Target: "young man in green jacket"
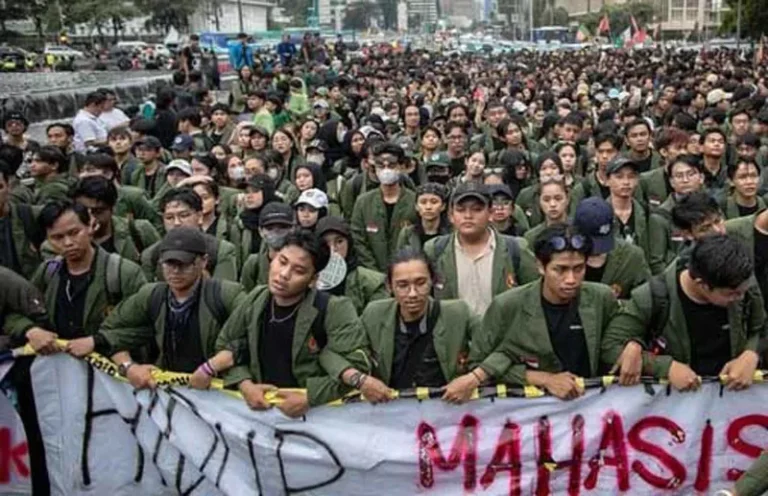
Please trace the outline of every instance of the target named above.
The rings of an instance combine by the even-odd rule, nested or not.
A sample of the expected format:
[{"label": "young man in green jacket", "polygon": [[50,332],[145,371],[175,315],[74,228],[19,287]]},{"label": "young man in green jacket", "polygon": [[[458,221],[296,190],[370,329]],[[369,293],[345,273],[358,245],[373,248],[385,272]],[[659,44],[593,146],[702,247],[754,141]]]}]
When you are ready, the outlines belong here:
[{"label": "young man in green jacket", "polygon": [[285,237],[295,225],[295,215],[292,206],[276,201],[272,201],[263,207],[259,215],[259,234],[262,240],[259,252],[248,256],[241,272],[241,284],[248,293],[257,286],[266,285],[268,281],[269,266]]},{"label": "young man in green jacket", "polygon": [[599,198],[593,197],[582,200],[578,206],[573,221],[574,226],[578,228],[581,234],[590,237],[592,244],[592,251],[587,261],[585,277],[586,281],[605,284],[611,288],[614,296],[618,299],[627,299],[634,288],[646,282],[651,276],[649,268],[642,250],[637,246],[626,242],[615,234],[615,219],[610,204]]},{"label": "young man in green jacket", "polygon": [[743,389],[750,385],[759,360],[758,344],[764,332],[765,314],[759,291],[753,277],[753,265],[746,247],[739,240],[723,235],[709,235],[698,240],[692,251],[686,268],[680,270],[673,264],[665,272],[634,291],[629,302],[611,324],[611,332],[648,344],[647,351],[634,346],[628,360],[637,363],[640,356],[644,374],[667,379],[678,390],[697,389],[701,383],[701,376],[724,376],[728,389]]},{"label": "young man in green jacket", "polygon": [[[343,218],[331,216],[320,219],[316,225],[315,232],[318,237],[328,245],[329,250],[343,260],[344,274],[343,278],[337,276],[325,277],[326,272],[321,273],[321,281],[326,283],[322,289],[332,295],[348,297],[352,302],[360,316],[371,301],[389,298],[389,293],[385,286],[385,278],[383,274],[363,267],[358,264],[350,229],[348,224]],[[334,268],[338,270],[338,266]]]},{"label": "young man in green jacket", "polygon": [[[153,387],[151,372],[155,365],[163,370],[191,374],[196,372],[215,351],[215,344],[220,331],[227,319],[245,297],[240,286],[237,282],[224,281],[203,277],[207,259],[205,236],[198,228],[180,227],[169,232],[160,243],[159,252],[165,283],[148,284],[122,302],[104,322],[98,332],[93,336],[68,342],[67,351],[77,357],[85,356],[94,350],[111,358],[119,367],[119,372],[137,388]],[[131,355],[131,350],[143,350],[156,348],[158,355],[154,363],[136,364],[137,355]]]},{"label": "young man in green jacket", "polygon": [[[160,207],[166,233],[181,226],[194,227],[202,230],[202,201],[192,188],[179,188],[168,191],[161,200]],[[205,238],[208,249],[207,271],[209,276],[220,279],[234,281],[238,281],[238,270],[236,250],[233,244],[206,234]],[[149,281],[162,281],[163,276],[159,260],[159,243],[155,243],[144,250],[141,256],[141,267]]]},{"label": "young man in green jacket", "polygon": [[450,199],[449,216],[455,230],[454,234],[440,236],[426,243],[424,251],[437,270],[438,280],[435,285],[434,296],[439,299],[463,299],[477,315],[482,316],[494,296],[516,286],[538,278],[535,261],[523,238],[502,235],[490,227],[490,200],[486,186],[473,183],[462,183],[456,187]]},{"label": "young man in green jacket", "polygon": [[[155,198],[158,192],[162,189],[166,182],[165,166],[160,160],[161,152],[162,148],[159,141],[148,136],[137,141],[136,146],[136,151],[137,157],[141,163],[142,167],[136,168],[131,176],[129,185],[134,186],[142,190],[147,198],[151,200]],[[176,147],[179,136],[174,141]]]},{"label": "young man in green jacket", "polygon": [[646,201],[651,209],[659,207],[673,191],[670,181],[669,166],[681,155],[686,154],[690,136],[684,131],[676,128],[669,128],[662,131],[655,143],[655,147],[664,162],[663,166],[642,173],[640,177],[640,186]]},{"label": "young man in green jacket", "polygon": [[587,259],[592,251],[591,240],[573,227],[560,224],[547,227],[536,240],[534,248],[541,279],[501,294],[494,299],[483,320],[480,333],[473,337],[470,364],[482,370],[483,379],[493,378],[497,382],[536,386],[561,399],[574,399],[585,392],[576,379],[594,377],[617,363],[625,343],[622,338],[609,336],[607,330],[610,322],[620,308],[608,286],[584,281],[587,268]]},{"label": "young man in green jacket", "polygon": [[353,237],[360,264],[365,267],[382,272],[386,270],[390,257],[394,252],[400,230],[416,221],[415,206],[415,193],[399,184],[405,160],[403,148],[390,143],[384,143],[377,146],[372,152],[373,160],[371,164],[375,169],[380,183],[379,187],[358,197],[353,210],[351,224]]},{"label": "young man in green jacket", "polygon": [[[746,247],[754,264],[754,272],[765,302],[768,294],[768,210],[764,210],[755,214],[746,217],[742,217],[725,222],[725,230],[728,234],[740,240]],[[764,305],[768,310],[768,302]]]},{"label": "young man in green jacket", "polygon": [[30,168],[30,173],[35,180],[34,193],[32,203],[41,206],[51,201],[67,200],[70,183],[67,174],[68,163],[64,154],[57,147],[46,145],[34,152]]},{"label": "young man in green jacket", "polygon": [[[56,338],[71,339],[93,335],[100,327],[104,319],[123,298],[136,293],[146,280],[138,265],[115,254],[111,254],[93,244],[92,219],[85,206],[68,202],[54,202],[45,206],[40,214],[40,223],[46,232],[48,242],[59,256],[42,264],[31,281],[43,294],[45,304],[55,329],[55,334],[40,329],[37,333],[49,340]],[[22,323],[9,316],[6,320],[10,328],[22,329],[25,318],[21,315]],[[41,336],[30,336],[27,331],[27,340],[42,340]]]},{"label": "young man in green jacket", "polygon": [[[302,392],[277,391],[281,401],[277,406],[286,416],[297,417],[304,415],[311,406],[317,406],[340,398],[354,387],[360,387],[360,374],[354,374],[350,365],[359,371],[368,372],[370,361],[365,336],[352,304],[347,298],[329,297],[313,289],[318,274],[329,261],[328,248],[309,231],[297,230],[288,234],[270,266],[268,285],[255,288],[230,318],[220,334],[216,344],[217,354],[208,361],[213,373],[223,373],[226,387],[237,386],[250,408],[265,409],[270,407],[264,394],[279,388],[304,388]],[[197,387],[206,387],[202,381]]]},{"label": "young man in green jacket", "polygon": [[640,164],[634,160],[619,156],[610,161],[606,169],[607,181],[610,192],[607,202],[612,206],[614,230],[617,237],[624,240],[628,244],[638,246],[646,257],[649,256],[649,227],[648,212],[642,202],[636,199],[636,193],[638,189],[639,179],[638,173]]},{"label": "young man in green jacket", "polygon": [[6,165],[0,165],[0,248],[0,266],[6,267],[27,278],[31,278],[42,260],[39,252],[40,245],[43,241],[44,234],[38,225],[37,218],[40,208],[12,201],[11,179],[15,176]]}]

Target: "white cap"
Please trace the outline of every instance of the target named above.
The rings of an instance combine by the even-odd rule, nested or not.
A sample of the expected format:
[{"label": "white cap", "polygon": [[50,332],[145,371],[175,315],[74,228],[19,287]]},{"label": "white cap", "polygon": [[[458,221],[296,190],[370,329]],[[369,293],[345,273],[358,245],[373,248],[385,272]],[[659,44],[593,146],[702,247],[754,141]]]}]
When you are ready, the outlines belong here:
[{"label": "white cap", "polygon": [[188,176],[192,176],[193,175],[191,164],[187,160],[181,159],[174,159],[165,166],[166,174],[172,170],[178,170]]},{"label": "white cap", "polygon": [[306,204],[311,206],[316,209],[328,208],[329,203],[327,195],[321,189],[312,188],[301,193],[300,197],[296,200],[294,205],[298,207],[299,205]]}]

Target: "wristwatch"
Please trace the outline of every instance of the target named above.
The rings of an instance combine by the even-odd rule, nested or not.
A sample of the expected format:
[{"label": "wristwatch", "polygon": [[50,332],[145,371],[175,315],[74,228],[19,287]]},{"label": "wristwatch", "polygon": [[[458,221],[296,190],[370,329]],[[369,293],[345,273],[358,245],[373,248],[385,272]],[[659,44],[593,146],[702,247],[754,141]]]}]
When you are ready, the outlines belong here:
[{"label": "wristwatch", "polygon": [[366,375],[359,371],[355,371],[350,377],[350,385],[356,389],[360,388],[364,382],[366,377]]},{"label": "wristwatch", "polygon": [[128,361],[122,363],[118,365],[118,371],[119,375],[123,377],[127,377],[127,373],[128,371],[131,366],[135,365],[136,364],[132,361],[128,360]]}]

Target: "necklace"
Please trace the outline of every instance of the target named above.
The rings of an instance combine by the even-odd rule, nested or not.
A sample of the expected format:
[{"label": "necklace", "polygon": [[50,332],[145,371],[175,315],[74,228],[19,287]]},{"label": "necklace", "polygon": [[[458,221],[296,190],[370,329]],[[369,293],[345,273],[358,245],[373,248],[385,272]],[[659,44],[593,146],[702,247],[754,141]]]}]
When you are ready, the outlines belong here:
[{"label": "necklace", "polygon": [[273,298],[271,301],[271,315],[269,323],[282,323],[287,321],[293,318],[293,317],[297,312],[300,305],[296,304],[295,308],[291,311],[289,315],[285,317],[280,319],[276,318],[276,308],[275,303]]},{"label": "necklace", "polygon": [[73,297],[71,293],[71,281],[72,280],[68,279],[66,284],[65,289],[66,296],[70,304],[72,303],[73,299]]}]

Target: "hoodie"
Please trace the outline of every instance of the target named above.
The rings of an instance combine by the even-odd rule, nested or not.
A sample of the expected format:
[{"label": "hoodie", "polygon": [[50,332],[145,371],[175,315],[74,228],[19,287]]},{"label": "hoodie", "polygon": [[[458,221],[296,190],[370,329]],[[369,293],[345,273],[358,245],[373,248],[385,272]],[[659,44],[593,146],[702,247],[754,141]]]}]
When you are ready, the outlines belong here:
[{"label": "hoodie", "polygon": [[301,88],[296,88],[291,85],[290,93],[286,107],[288,111],[294,119],[299,119],[303,118],[310,113],[311,109],[310,110],[309,100],[307,95],[306,84],[302,78],[294,77],[291,82],[297,81],[301,83]]}]

